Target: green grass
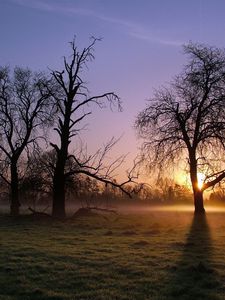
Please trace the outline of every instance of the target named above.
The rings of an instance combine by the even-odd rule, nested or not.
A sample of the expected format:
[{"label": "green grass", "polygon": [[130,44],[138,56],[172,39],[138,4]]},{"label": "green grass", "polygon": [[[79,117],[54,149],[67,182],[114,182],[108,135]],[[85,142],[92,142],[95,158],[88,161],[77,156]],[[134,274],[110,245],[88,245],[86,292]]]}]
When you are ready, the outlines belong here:
[{"label": "green grass", "polygon": [[104,300],[111,299],[141,299],[193,299],[225,299],[225,213],[209,213],[206,218],[197,219],[189,212],[150,212],[146,213],[104,217],[95,215],[64,222],[45,220],[33,220],[29,217],[23,217],[19,220],[14,220],[4,215],[0,216],[0,300],[27,299],[47,299],[51,300],[70,299],[100,299]]}]

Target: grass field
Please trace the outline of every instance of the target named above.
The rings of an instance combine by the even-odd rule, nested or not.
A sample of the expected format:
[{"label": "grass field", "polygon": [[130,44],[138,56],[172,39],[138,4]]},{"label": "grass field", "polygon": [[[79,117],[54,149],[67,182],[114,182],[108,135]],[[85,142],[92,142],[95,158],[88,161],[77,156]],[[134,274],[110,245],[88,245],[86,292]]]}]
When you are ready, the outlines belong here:
[{"label": "grass field", "polygon": [[14,220],[4,215],[0,215],[0,300],[25,299],[49,299],[53,300],[66,299],[130,299],[225,299],[225,214],[213,212],[207,214],[206,218],[195,218],[191,212],[171,212],[150,212],[135,214],[126,214],[105,216],[93,215],[79,218],[64,222],[48,220],[34,220],[30,217],[23,217],[19,220]]}]

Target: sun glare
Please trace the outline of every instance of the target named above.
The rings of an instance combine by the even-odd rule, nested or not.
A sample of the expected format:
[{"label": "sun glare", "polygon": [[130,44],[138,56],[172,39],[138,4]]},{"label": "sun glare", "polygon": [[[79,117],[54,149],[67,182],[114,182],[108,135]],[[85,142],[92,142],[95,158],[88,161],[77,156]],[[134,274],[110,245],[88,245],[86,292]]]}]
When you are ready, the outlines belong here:
[{"label": "sun glare", "polygon": [[198,187],[200,190],[203,186],[204,181],[205,179],[205,175],[203,173],[199,173],[197,174],[198,182]]}]

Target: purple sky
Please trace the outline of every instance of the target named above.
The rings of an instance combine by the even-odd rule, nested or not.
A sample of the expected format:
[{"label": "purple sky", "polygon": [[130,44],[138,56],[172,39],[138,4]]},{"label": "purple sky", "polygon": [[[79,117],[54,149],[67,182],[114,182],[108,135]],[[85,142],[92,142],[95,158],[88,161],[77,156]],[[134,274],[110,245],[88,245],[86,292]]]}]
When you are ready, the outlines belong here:
[{"label": "purple sky", "polygon": [[190,41],[204,43],[224,48],[225,42],[225,0],[219,0],[101,0],[0,0],[0,34],[1,38],[0,49],[0,65],[12,65],[27,66],[35,70],[44,70],[48,67],[53,68],[59,68],[62,56],[68,53],[68,43],[76,34],[78,44],[81,48],[89,43],[89,37],[93,35],[104,39],[96,45],[95,52],[96,60],[89,65],[89,70],[86,75],[88,86],[93,95],[107,91],[115,91],[122,98],[124,111],[120,113],[113,113],[108,109],[103,111],[97,110],[88,120],[88,129],[83,134],[83,139],[87,142],[89,151],[92,152],[112,137],[123,136],[119,144],[115,149],[113,155],[130,152],[129,160],[136,155],[138,143],[132,127],[137,114],[145,105],[145,100],[151,97],[154,89],[170,81],[173,76],[180,72],[185,59],[182,53],[182,44]]}]

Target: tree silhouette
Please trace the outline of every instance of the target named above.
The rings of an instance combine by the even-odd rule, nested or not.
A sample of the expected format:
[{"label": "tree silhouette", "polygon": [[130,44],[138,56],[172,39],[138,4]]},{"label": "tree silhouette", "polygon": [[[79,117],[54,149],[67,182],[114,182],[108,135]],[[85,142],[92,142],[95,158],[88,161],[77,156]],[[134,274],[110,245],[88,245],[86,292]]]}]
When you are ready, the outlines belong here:
[{"label": "tree silhouette", "polygon": [[32,147],[32,149],[37,146],[36,142],[38,138],[43,137],[41,133],[41,129],[51,122],[51,95],[46,87],[49,83],[45,76],[41,73],[32,73],[32,70],[15,67],[13,77],[10,76],[10,71],[8,67],[0,67],[0,133],[1,139],[0,144],[1,158],[0,156],[1,166],[0,177],[10,186],[11,204],[10,208],[12,216],[17,216],[19,213],[19,209],[20,205],[18,188],[19,182],[18,163],[25,150],[29,151],[30,147]]},{"label": "tree silhouette", "polygon": [[[77,137],[82,129],[83,125],[82,121],[92,113],[92,105],[96,105],[100,108],[105,107],[107,101],[111,107],[115,106],[121,111],[121,103],[119,98],[114,92],[109,92],[94,96],[90,96],[85,82],[83,78],[84,71],[88,63],[94,59],[93,51],[97,39],[92,38],[90,44],[81,51],[79,51],[74,40],[70,43],[72,53],[69,58],[64,57],[64,65],[62,71],[53,71],[52,75],[58,87],[57,93],[53,93],[58,111],[58,119],[57,126],[54,128],[58,135],[60,141],[59,144],[51,143],[56,152],[56,162],[54,170],[53,183],[53,201],[52,214],[54,217],[65,218],[65,185],[67,177],[78,174],[83,174],[89,176],[106,183],[109,183],[120,188],[125,192],[124,186],[126,182],[120,184],[114,183],[111,176],[113,170],[121,164],[123,157],[121,157],[112,163],[107,167],[103,166],[103,161],[107,154],[115,143],[115,139],[111,139],[102,150],[91,156],[86,156],[81,149],[78,155],[69,153],[69,146],[73,137]],[[66,170],[69,162],[70,170]],[[129,175],[128,182],[132,180]]]},{"label": "tree silhouette", "polygon": [[[203,192],[218,183],[225,178],[225,171],[223,167],[223,160],[225,141],[225,51],[217,48],[191,43],[184,47],[185,53],[189,56],[189,60],[182,73],[175,78],[171,84],[170,88],[161,88],[155,92],[155,97],[149,101],[146,108],[139,114],[136,120],[136,127],[140,135],[144,140],[143,149],[150,162],[159,166],[164,169],[169,165],[179,163],[179,157],[186,157],[188,162],[194,198],[195,213],[204,213]],[[201,189],[198,184],[198,173],[205,173],[205,179]]]}]

